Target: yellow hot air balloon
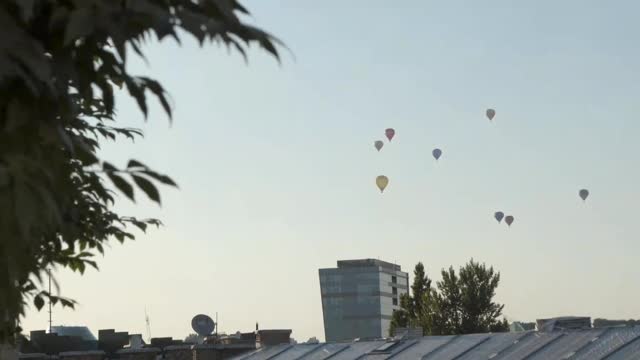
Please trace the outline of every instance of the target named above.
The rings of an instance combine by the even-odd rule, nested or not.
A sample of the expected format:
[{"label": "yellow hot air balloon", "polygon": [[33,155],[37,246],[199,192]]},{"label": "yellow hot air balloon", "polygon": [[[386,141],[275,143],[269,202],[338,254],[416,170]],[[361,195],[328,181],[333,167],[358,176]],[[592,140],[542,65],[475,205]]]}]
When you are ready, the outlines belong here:
[{"label": "yellow hot air balloon", "polygon": [[380,189],[381,193],[383,192],[388,185],[389,181],[389,180],[386,176],[382,175],[381,175],[376,178],[376,184],[379,189]]}]

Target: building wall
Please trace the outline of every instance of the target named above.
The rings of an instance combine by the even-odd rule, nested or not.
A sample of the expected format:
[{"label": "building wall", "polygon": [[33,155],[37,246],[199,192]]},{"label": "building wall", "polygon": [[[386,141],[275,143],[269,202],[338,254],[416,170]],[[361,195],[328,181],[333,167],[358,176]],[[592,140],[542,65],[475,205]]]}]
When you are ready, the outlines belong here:
[{"label": "building wall", "polygon": [[392,295],[391,297],[385,296],[381,298],[381,319],[382,337],[387,337],[389,334],[389,330],[393,311],[400,308],[400,296],[408,292],[408,274],[400,271],[388,272],[383,269],[380,274],[381,282],[381,292]]},{"label": "building wall", "polygon": [[398,308],[400,295],[406,293],[408,284],[408,275],[400,271],[398,266],[385,266],[369,263],[369,260],[363,260],[363,264],[356,266],[341,267],[330,269],[320,269],[319,274],[320,278],[325,334],[326,341],[343,341],[358,338],[379,338],[387,336],[393,310]]}]

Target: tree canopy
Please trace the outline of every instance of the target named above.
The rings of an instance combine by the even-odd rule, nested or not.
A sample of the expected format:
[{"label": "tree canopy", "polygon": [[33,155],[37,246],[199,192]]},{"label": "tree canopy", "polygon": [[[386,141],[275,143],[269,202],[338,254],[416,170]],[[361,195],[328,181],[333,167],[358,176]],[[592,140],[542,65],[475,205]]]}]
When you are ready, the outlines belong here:
[{"label": "tree canopy", "polygon": [[418,312],[423,308],[424,297],[427,293],[431,291],[431,284],[432,282],[426,274],[423,263],[419,262],[415,267],[414,272],[414,280],[411,289],[413,297],[411,313],[411,317],[416,317]]},{"label": "tree canopy", "polygon": [[72,300],[56,296],[41,289],[41,275],[49,266],[62,266],[81,273],[88,267],[98,267],[92,256],[104,252],[105,243],[113,237],[121,242],[135,237],[130,230],[132,225],[145,232],[148,225],[160,225],[156,219],[139,219],[114,212],[113,206],[117,198],[114,189],[133,201],[140,192],[159,204],[161,200],[156,184],[177,186],[172,179],[134,159],[119,166],[99,158],[97,152],[101,141],[143,136],[139,129],[118,127],[114,92],[126,90],[136,101],[145,119],[148,113],[147,94],[153,94],[170,118],[172,110],[165,89],[154,79],[129,73],[126,65],[131,51],[144,58],[143,45],[155,36],[159,41],[169,37],[179,42],[182,34],[194,36],[201,45],[211,42],[227,45],[246,56],[246,51],[253,42],[278,59],[278,41],[261,29],[249,25],[240,17],[249,13],[237,0],[5,0],[0,5],[0,342],[12,339],[18,321],[29,300],[40,310],[47,299],[65,306],[74,306]]},{"label": "tree canopy", "polygon": [[[414,326],[422,327],[425,335],[446,335],[508,331],[509,327],[506,319],[500,320],[504,306],[493,301],[500,279],[500,274],[494,271],[493,267],[487,266],[471,260],[456,272],[453,267],[441,271],[442,280],[436,282],[436,288],[431,288],[431,281],[425,273],[423,263],[417,263],[414,272],[415,277],[411,295],[405,295],[406,299],[400,303],[401,310],[394,310],[390,332],[399,327]],[[416,296],[421,299],[416,302]]]},{"label": "tree canopy", "polygon": [[414,279],[411,288],[412,294],[406,293],[401,295],[400,300],[400,310],[394,311],[390,327],[390,332],[394,332],[396,328],[401,328],[411,326],[417,326],[417,320],[419,316],[420,309],[422,309],[425,296],[425,294],[431,291],[431,279],[426,275],[423,264],[420,262],[414,267]]}]

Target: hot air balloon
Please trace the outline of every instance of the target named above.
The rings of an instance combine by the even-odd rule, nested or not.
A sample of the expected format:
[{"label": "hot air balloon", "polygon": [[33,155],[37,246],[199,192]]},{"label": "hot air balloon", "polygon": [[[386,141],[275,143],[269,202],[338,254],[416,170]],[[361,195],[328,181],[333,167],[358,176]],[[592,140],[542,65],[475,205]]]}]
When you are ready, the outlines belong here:
[{"label": "hot air balloon", "polygon": [[586,189],[581,189],[579,192],[579,194],[580,198],[584,201],[586,201],[586,200],[589,195],[589,191]]},{"label": "hot air balloon", "polygon": [[374,144],[375,148],[379,151],[381,150],[384,144],[383,141],[379,140],[375,141]]},{"label": "hot air balloon", "polygon": [[381,193],[383,192],[388,185],[389,181],[389,180],[386,176],[382,175],[381,175],[376,178],[376,184],[379,189],[380,189]]},{"label": "hot air balloon", "polygon": [[514,220],[514,217],[510,215],[504,218],[507,225],[510,227]]},{"label": "hot air balloon", "polygon": [[385,134],[389,141],[391,141],[395,134],[395,130],[393,128],[389,128],[385,130]]},{"label": "hot air balloon", "polygon": [[441,157],[442,153],[442,150],[438,148],[435,148],[432,152],[433,157],[437,160]]},{"label": "hot air balloon", "polygon": [[493,120],[496,114],[496,111],[494,109],[490,108],[486,110],[486,116],[487,116],[489,120]]},{"label": "hot air balloon", "polygon": [[501,223],[501,222],[504,217],[504,213],[500,211],[496,212],[495,211],[494,218],[499,222],[497,223]]}]

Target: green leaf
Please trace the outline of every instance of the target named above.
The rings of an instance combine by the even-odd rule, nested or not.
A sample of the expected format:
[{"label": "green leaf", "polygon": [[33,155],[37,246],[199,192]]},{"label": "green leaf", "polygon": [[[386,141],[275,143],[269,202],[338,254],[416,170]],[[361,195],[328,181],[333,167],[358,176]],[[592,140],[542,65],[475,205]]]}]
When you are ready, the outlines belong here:
[{"label": "green leaf", "polygon": [[121,233],[118,233],[114,234],[114,235],[119,242],[122,243],[123,243],[125,239],[123,234]]},{"label": "green leaf", "polygon": [[22,19],[25,23],[30,21],[32,17],[35,0],[20,0],[15,2],[20,6],[22,18]]},{"label": "green leaf", "polygon": [[89,265],[94,268],[94,269],[99,270],[98,266],[96,262],[92,260],[85,260],[85,263]]},{"label": "green leaf", "polygon": [[42,294],[43,294],[48,298],[52,305],[56,305],[58,303],[59,299],[59,297],[57,296],[51,295],[47,292],[43,291]]},{"label": "green leaf", "polygon": [[17,97],[14,97],[7,106],[5,129],[3,129],[7,132],[11,132],[25,124],[29,122],[29,112],[27,107],[20,103]]},{"label": "green leaf", "polygon": [[86,267],[84,262],[82,261],[77,261],[76,266],[77,270],[81,273],[79,274],[84,274]]},{"label": "green leaf", "polygon": [[163,108],[171,120],[172,116],[172,111],[171,107],[166,98],[166,92],[159,82],[149,78],[145,77],[140,77],[140,79],[144,81],[146,87],[154,93],[160,102]]},{"label": "green leaf", "polygon": [[107,175],[117,188],[129,198],[130,200],[135,201],[134,196],[134,191],[132,185],[130,184],[120,176],[113,173],[107,173]]},{"label": "green leaf", "polygon": [[33,302],[39,312],[44,306],[45,302],[43,298],[39,295],[36,295]]},{"label": "green leaf", "polygon": [[135,220],[133,220],[132,223],[141,230],[141,231],[146,232],[147,224],[143,222]]},{"label": "green leaf", "polygon": [[63,298],[59,298],[60,302],[61,303],[63,307],[68,307],[73,309],[75,306],[75,301],[68,299]]},{"label": "green leaf", "polygon": [[94,152],[90,146],[85,141],[91,139],[86,138],[84,141],[78,140],[74,141],[77,146],[77,150],[76,154],[79,160],[81,160],[84,166],[89,166],[94,164],[98,162],[98,158],[95,156]]},{"label": "green leaf", "polygon": [[53,195],[47,188],[40,186],[36,184],[34,187],[39,197],[41,204],[42,209],[55,224],[60,224],[62,221],[62,217],[59,210],[58,205],[54,199]]},{"label": "green leaf", "polygon": [[113,76],[109,79],[120,89],[122,89],[124,85],[124,82],[122,78],[120,77]]},{"label": "green leaf", "polygon": [[103,161],[103,170],[107,172],[112,172],[117,171],[117,168],[110,163],[105,161],[104,163]]},{"label": "green leaf", "polygon": [[5,167],[0,164],[0,188],[1,188],[8,185],[10,182],[10,176],[8,171]]},{"label": "green leaf", "polygon": [[39,223],[38,218],[39,209],[38,204],[39,202],[31,191],[28,186],[27,187],[23,181],[14,183],[15,209],[21,236],[25,240],[30,239],[31,229]]},{"label": "green leaf", "polygon": [[27,293],[31,292],[36,290],[37,288],[33,282],[29,281],[23,286],[22,292]]},{"label": "green leaf", "polygon": [[169,177],[165,175],[160,174],[151,170],[147,169],[147,170],[141,172],[148,176],[166,185],[177,187],[179,186]]},{"label": "green leaf", "polygon": [[102,93],[102,96],[106,110],[109,113],[113,112],[115,100],[114,99],[114,95],[112,85],[105,80],[107,79],[103,79],[103,80],[98,82],[98,85]]},{"label": "green leaf", "polygon": [[145,178],[137,175],[132,175],[132,177],[137,186],[152,200],[161,205],[160,195],[155,185]]},{"label": "green leaf", "polygon": [[66,46],[70,44],[77,39],[90,35],[93,32],[95,24],[92,13],[88,7],[81,7],[70,14],[65,33],[64,44]]},{"label": "green leaf", "polygon": [[124,80],[130,95],[134,97],[139,107],[143,113],[146,120],[148,114],[148,110],[146,102],[146,97],[143,90],[136,82],[129,77]]},{"label": "green leaf", "polygon": [[142,220],[147,224],[154,225],[158,228],[162,225],[163,225],[161,221],[157,219],[144,219],[146,220]]},{"label": "green leaf", "polygon": [[74,147],[71,139],[67,133],[63,126],[59,125],[55,127],[57,131],[60,139],[63,143],[66,149],[72,153],[73,154],[75,154],[75,149]]},{"label": "green leaf", "polygon": [[130,159],[127,165],[127,168],[133,168],[137,167],[144,168],[148,168],[144,164],[134,159]]}]

